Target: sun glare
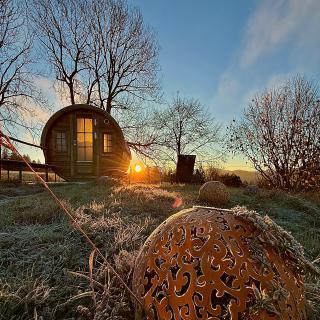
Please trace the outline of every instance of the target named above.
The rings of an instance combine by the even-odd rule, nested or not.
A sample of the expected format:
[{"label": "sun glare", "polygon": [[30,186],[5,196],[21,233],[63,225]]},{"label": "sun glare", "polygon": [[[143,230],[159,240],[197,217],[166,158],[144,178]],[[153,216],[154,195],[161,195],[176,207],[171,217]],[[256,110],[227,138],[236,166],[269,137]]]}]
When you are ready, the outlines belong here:
[{"label": "sun glare", "polygon": [[135,172],[139,173],[140,171],[141,173],[142,167],[141,166],[137,164],[136,166],[135,164]]}]

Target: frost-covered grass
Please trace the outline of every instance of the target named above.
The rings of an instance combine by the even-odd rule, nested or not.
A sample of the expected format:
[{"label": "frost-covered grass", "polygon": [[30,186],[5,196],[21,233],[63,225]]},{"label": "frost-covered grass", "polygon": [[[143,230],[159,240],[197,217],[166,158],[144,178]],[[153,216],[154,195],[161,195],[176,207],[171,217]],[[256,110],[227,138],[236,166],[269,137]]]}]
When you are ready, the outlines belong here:
[{"label": "frost-covered grass", "polygon": [[[89,260],[91,249],[76,231],[71,228],[67,219],[57,205],[37,186],[28,186],[0,185],[0,319],[58,319],[90,319],[94,317],[98,319],[133,319],[132,303],[121,286],[106,270],[105,266],[93,254]],[[172,214],[193,205],[207,205],[197,200],[199,185],[120,185],[100,187],[91,182],[87,184],[73,184],[51,185],[54,191],[72,211],[79,223],[130,286],[133,261],[138,249],[155,227]],[[257,195],[245,195],[242,189],[231,188],[231,201],[225,207],[230,208],[237,205],[246,206],[270,217],[287,230],[303,245],[310,260],[315,260],[320,253],[320,197],[316,194],[290,194],[280,191],[263,190]],[[90,280],[90,272],[94,276],[95,282]]]}]

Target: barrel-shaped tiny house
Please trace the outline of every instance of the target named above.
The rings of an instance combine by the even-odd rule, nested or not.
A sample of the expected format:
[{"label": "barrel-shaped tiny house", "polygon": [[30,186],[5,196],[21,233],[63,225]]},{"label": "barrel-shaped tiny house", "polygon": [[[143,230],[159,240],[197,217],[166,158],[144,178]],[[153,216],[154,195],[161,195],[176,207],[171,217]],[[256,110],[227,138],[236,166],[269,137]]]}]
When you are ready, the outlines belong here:
[{"label": "barrel-shaped tiny house", "polygon": [[44,149],[44,155],[47,164],[53,165],[57,174],[66,180],[88,180],[96,178],[100,176],[121,176],[127,171],[131,158],[130,151],[126,143],[121,129],[113,117],[105,111],[99,108],[84,104],[75,104],[64,108],[53,114],[44,127],[41,138],[41,145]]}]

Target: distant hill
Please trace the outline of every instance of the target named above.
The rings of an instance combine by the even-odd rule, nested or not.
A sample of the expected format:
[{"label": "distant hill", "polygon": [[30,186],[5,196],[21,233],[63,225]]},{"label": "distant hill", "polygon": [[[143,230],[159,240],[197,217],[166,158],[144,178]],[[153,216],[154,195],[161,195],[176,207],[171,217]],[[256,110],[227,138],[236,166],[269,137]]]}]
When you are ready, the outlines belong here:
[{"label": "distant hill", "polygon": [[232,170],[220,169],[221,172],[224,173],[234,174],[240,176],[240,177],[242,181],[247,181],[250,185],[250,183],[254,184],[257,182],[258,176],[258,172],[256,171],[237,170]]}]

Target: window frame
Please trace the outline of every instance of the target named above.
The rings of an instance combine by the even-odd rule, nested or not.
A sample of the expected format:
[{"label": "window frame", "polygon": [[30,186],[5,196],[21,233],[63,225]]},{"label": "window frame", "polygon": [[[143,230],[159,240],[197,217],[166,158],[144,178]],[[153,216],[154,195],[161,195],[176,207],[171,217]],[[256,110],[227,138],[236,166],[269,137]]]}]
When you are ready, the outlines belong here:
[{"label": "window frame", "polygon": [[[113,133],[109,131],[107,131],[102,133],[102,151],[103,155],[110,155],[114,153],[113,138]],[[105,135],[109,135],[111,139],[110,138],[111,144],[111,145],[106,147],[111,147],[111,151],[105,151]]]},{"label": "window frame", "polygon": [[[63,154],[68,152],[67,132],[62,130],[55,130],[54,133],[54,139],[55,151],[60,154]],[[65,148],[66,149],[61,149],[59,148],[63,146],[63,144],[58,145],[58,140],[61,141],[59,142],[63,141],[63,138],[61,137],[58,139],[58,133],[59,134],[64,134]]]},{"label": "window frame", "polygon": [[[94,162],[94,137],[95,133],[94,128],[95,122],[93,117],[92,114],[77,114],[76,119],[76,123],[75,128],[76,126],[76,139],[77,143],[76,148],[76,157],[77,157],[76,161],[79,162],[90,163]],[[91,148],[92,150],[92,160],[86,160],[86,149],[88,149]],[[84,121],[84,125],[83,130],[85,131],[78,131],[78,119],[80,119]],[[85,145],[83,146],[79,146],[78,134],[82,134],[84,137],[84,141]],[[92,144],[91,146],[86,146],[86,135],[89,135],[87,134],[91,134]],[[92,120],[91,121],[91,133],[90,131],[86,131],[86,119]],[[84,150],[85,160],[79,160],[79,149]]]}]

